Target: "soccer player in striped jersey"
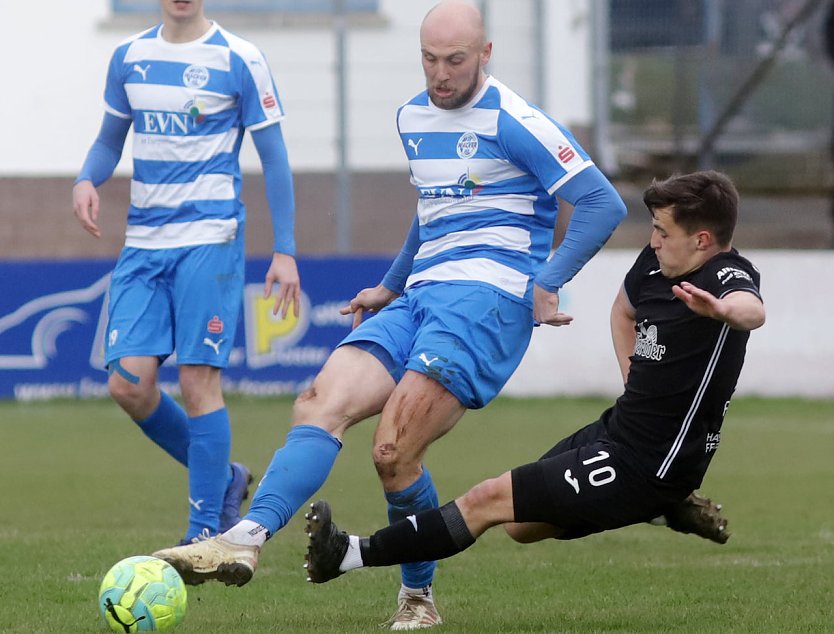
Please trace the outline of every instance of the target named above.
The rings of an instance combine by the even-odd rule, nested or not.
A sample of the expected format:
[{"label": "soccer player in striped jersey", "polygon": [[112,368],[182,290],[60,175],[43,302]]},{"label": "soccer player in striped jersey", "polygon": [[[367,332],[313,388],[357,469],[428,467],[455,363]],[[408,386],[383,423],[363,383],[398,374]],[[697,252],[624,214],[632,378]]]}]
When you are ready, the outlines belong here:
[{"label": "soccer player in striped jersey", "polygon": [[[691,494],[699,487],[719,445],[722,424],[742,367],[750,331],[764,324],[765,313],[759,292],[759,272],[730,245],[737,217],[737,192],[729,179],[716,172],[699,172],[652,183],[643,196],[652,217],[652,239],[628,272],[612,307],[611,324],[614,348],[625,383],[624,394],[594,422],[559,442],[538,460],[482,482],[462,496],[440,508],[417,513],[367,537],[344,534],[333,525],[328,503],[316,502],[307,516],[310,539],[307,558],[309,581],[323,583],[353,569],[449,557],[469,547],[487,528],[504,523],[510,536],[524,544],[548,538],[568,540],[680,513],[682,508],[699,506]],[[693,524],[669,526],[685,532],[698,532]]]},{"label": "soccer player in striped jersey", "polygon": [[[188,469],[190,516],[183,543],[227,529],[238,521],[240,507],[253,477],[244,465],[230,462],[231,428],[221,389],[221,369],[227,366],[241,307],[244,276],[244,206],[240,198],[241,176],[238,157],[244,130],[249,129],[261,159],[274,231],[274,254],[266,276],[265,295],[275,294],[274,312],[284,314],[299,307],[300,285],[294,254],[294,196],[290,169],[280,126],[284,113],[267,62],[256,47],[205,18],[202,0],[161,0],[162,23],[123,42],[113,53],[106,79],[104,121],[73,188],[74,212],[84,229],[99,238],[97,187],[111,176],[121,156],[128,130],[133,126],[133,173],[125,243],[112,276],[108,301],[109,324],[105,347],[109,391],[113,398],[153,441]],[[158,388],[158,366],[175,352],[184,407]]]},{"label": "soccer player in striped jersey", "polygon": [[[353,312],[355,329],[332,354],[310,388],[296,400],[293,425],[284,447],[277,451],[242,523],[215,540],[155,553],[173,564],[190,584],[213,578],[241,586],[254,575],[259,549],[323,483],[341,446],[343,433],[352,425],[380,412],[372,456],[384,489],[391,522],[438,505],[436,489],[422,459],[429,444],[451,430],[467,409],[482,407],[494,398],[518,365],[528,345],[534,324],[564,325],[572,319],[559,310],[559,292],[607,240],[627,211],[616,191],[566,129],[484,71],[492,52],[479,10],[469,2],[444,1],[427,13],[420,34],[426,89],[398,110],[397,125],[419,199],[416,216],[404,247],[380,285],[361,291],[343,312]],[[414,629],[440,624],[431,589],[435,563],[425,562],[404,566],[397,610],[390,621],[391,629]],[[558,196],[575,206],[564,239],[548,262],[558,210]],[[360,324],[365,311],[379,314]]]}]

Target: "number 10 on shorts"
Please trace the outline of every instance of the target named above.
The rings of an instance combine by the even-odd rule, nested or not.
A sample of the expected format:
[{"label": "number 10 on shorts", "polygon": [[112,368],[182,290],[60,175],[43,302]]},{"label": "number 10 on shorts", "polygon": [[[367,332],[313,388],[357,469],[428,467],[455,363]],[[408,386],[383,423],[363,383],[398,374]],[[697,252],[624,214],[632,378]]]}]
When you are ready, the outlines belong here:
[{"label": "number 10 on shorts", "polygon": [[[615,470],[611,466],[607,465],[594,469],[588,473],[588,481],[591,486],[597,487],[605,485],[615,480],[616,476]],[[567,469],[564,474],[564,479],[575,490],[576,494],[580,494],[580,481],[572,475],[571,470]],[[609,458],[609,454],[604,451],[599,451],[596,456],[590,458],[583,461],[582,464],[586,466]]]}]

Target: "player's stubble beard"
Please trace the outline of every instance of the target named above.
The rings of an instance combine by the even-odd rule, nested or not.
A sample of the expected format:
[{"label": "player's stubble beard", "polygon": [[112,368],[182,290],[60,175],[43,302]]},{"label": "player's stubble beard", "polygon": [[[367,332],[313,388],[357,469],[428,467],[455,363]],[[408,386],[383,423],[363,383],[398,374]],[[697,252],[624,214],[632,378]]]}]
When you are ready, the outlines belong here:
[{"label": "player's stubble beard", "polygon": [[458,108],[468,102],[473,96],[478,88],[478,82],[480,74],[480,68],[474,73],[471,81],[464,91],[457,93],[445,98],[437,98],[434,94],[431,86],[428,87],[429,96],[433,104],[440,109],[450,110]]}]

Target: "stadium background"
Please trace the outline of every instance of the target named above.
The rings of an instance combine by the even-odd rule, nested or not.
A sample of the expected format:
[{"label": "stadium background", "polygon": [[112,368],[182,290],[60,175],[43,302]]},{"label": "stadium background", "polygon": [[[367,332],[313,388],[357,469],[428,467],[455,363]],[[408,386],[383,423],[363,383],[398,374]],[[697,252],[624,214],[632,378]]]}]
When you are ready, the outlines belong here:
[{"label": "stadium background", "polygon": [[[565,305],[578,319],[569,330],[539,329],[524,365],[508,387],[512,394],[615,393],[616,369],[606,343],[607,306],[628,261],[648,237],[648,225],[639,195],[651,177],[701,167],[725,169],[738,183],[743,199],[736,245],[766,269],[763,282],[770,322],[753,340],[740,392],[834,397],[834,336],[824,325],[830,323],[834,232],[829,212],[834,170],[830,153],[834,72],[824,50],[823,23],[830,0],[481,0],[495,49],[490,71],[569,126],[614,181],[628,204],[629,216],[597,259],[566,291]],[[414,210],[415,198],[393,122],[395,109],[422,86],[417,35],[420,21],[433,0],[206,0],[207,14],[259,45],[270,61],[288,116],[283,126],[295,175],[299,255],[314,267],[326,261],[366,273],[325,297],[316,307],[337,326],[332,307],[371,283],[400,245]],[[0,383],[12,384],[14,347],[34,342],[38,315],[20,324],[20,308],[58,291],[70,267],[91,263],[106,268],[121,248],[129,188],[129,144],[115,177],[101,188],[103,239],[94,241],[78,227],[70,209],[71,183],[98,128],[106,63],[117,42],[154,22],[157,0],[89,0],[76,4],[50,0],[0,7],[4,23],[15,25],[0,44],[4,60],[22,60],[5,68],[8,96],[0,104],[0,218]],[[269,252],[269,225],[257,159],[247,137],[242,158],[250,267]],[[56,349],[42,363],[55,365],[85,334],[69,321],[47,343]],[[580,365],[568,378],[545,370],[555,354]],[[94,305],[86,321],[98,322],[98,305]],[[772,367],[788,368],[783,377],[773,377]],[[569,215],[568,207],[559,217],[563,228]]]}]

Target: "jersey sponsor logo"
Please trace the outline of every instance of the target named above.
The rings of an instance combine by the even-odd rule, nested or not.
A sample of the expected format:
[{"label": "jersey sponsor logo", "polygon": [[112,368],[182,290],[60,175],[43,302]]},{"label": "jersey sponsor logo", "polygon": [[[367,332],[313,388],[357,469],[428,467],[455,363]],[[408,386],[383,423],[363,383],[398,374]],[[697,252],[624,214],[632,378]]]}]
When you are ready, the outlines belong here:
[{"label": "jersey sponsor logo", "polygon": [[184,85],[191,88],[202,88],[208,83],[210,76],[208,69],[204,66],[192,64],[185,69],[183,73],[182,80]]},{"label": "jersey sponsor logo", "polygon": [[464,159],[472,158],[477,152],[479,144],[477,135],[473,132],[465,132],[459,139],[456,146],[456,151],[459,158]]},{"label": "jersey sponsor logo", "polygon": [[662,269],[658,268],[659,269],[655,269],[648,272],[648,276],[653,276],[661,272]]},{"label": "jersey sponsor logo", "polygon": [[480,178],[468,171],[460,176],[457,182],[460,185],[466,190],[464,195],[474,195],[483,190],[482,182]]},{"label": "jersey sponsor logo", "polygon": [[200,100],[190,100],[185,104],[184,108],[191,117],[195,124],[200,124],[205,120],[206,116],[203,112],[205,108],[205,103]]},{"label": "jersey sponsor logo", "polygon": [[718,271],[717,277],[723,286],[725,284],[733,279],[742,279],[752,283],[753,281],[751,276],[746,272],[740,269],[733,267],[725,267]]},{"label": "jersey sponsor logo", "polygon": [[705,453],[709,453],[717,451],[720,443],[721,437],[720,431],[713,433],[707,433],[706,438]]},{"label": "jersey sponsor logo", "polygon": [[275,97],[267,92],[262,100],[262,104],[266,110],[271,110],[277,107],[277,101]]},{"label": "jersey sponsor logo", "polygon": [[634,355],[648,359],[657,361],[661,360],[666,351],[666,346],[658,343],[658,331],[655,325],[646,326],[647,320],[644,320],[639,326],[639,330],[635,344]]},{"label": "jersey sponsor logo", "polygon": [[576,156],[575,150],[570,146],[559,146],[557,156],[560,163],[566,164],[573,160]]},{"label": "jersey sponsor logo", "polygon": [[221,334],[224,329],[224,325],[223,321],[216,314],[212,319],[208,321],[207,326],[207,331],[212,334]]},{"label": "jersey sponsor logo", "polygon": [[192,115],[185,113],[159,112],[152,111],[144,111],[142,115],[143,129],[138,131],[147,134],[154,134],[170,136],[188,135],[191,128]]},{"label": "jersey sponsor logo", "polygon": [[419,154],[419,146],[423,140],[422,136],[415,142],[413,139],[409,138],[407,143],[409,147],[414,150],[414,155],[416,158]]},{"label": "jersey sponsor logo", "polygon": [[147,73],[151,65],[149,63],[144,69],[138,64],[134,64],[133,71],[138,72],[142,76],[142,80],[145,81],[147,80]]}]

